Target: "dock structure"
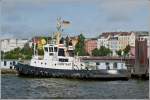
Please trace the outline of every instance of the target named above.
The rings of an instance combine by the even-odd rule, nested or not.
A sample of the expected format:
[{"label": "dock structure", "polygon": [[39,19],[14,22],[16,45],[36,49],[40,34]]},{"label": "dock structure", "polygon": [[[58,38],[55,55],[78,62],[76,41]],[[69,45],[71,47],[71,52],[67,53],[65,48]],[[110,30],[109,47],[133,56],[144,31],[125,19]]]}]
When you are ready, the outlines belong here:
[{"label": "dock structure", "polygon": [[115,57],[111,56],[113,57],[108,56],[102,57],[98,56],[100,57],[93,57],[89,56],[91,57],[83,57],[80,59],[84,62],[104,62],[102,61],[109,62],[125,62],[128,70],[131,74],[132,73],[134,69],[135,61],[135,57]]},{"label": "dock structure", "polygon": [[135,41],[135,61],[134,70],[135,68],[133,76],[141,78],[142,77],[149,77],[149,65],[148,54],[147,47],[148,49],[147,44],[147,40],[139,37],[137,37]]},{"label": "dock structure", "polygon": [[[146,50],[144,54],[143,52],[145,51],[141,52],[140,52],[139,51],[139,50],[142,51],[144,49],[145,50],[146,48],[145,46],[142,50],[142,48],[137,47],[138,49],[138,51],[135,52],[138,52],[139,52],[138,55],[137,53],[136,57],[106,57],[108,56],[104,57],[82,57],[82,61],[85,62],[99,62],[106,61],[110,62],[113,61],[119,62],[117,61],[122,61],[126,63],[127,68],[131,75],[132,76],[135,78],[135,77],[140,78],[144,76],[145,77],[146,75],[147,79],[149,75],[147,74],[149,74],[148,69],[149,68],[148,59],[146,55],[147,55]],[[141,64],[141,59],[143,59],[144,61],[142,62],[145,62]],[[144,59],[143,58],[143,56],[145,56]],[[144,46],[144,44],[141,45]]]}]

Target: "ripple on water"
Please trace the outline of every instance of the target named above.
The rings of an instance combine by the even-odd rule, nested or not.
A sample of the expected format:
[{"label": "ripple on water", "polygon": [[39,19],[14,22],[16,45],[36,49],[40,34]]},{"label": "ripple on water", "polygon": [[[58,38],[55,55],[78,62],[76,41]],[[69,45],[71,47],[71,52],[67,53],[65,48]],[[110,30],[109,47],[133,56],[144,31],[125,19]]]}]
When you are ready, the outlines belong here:
[{"label": "ripple on water", "polygon": [[92,98],[99,99],[119,99],[141,99],[148,98],[149,96],[149,81],[140,81],[136,80],[122,81],[92,81],[72,80],[65,79],[49,78],[24,78],[18,77],[14,75],[2,75],[2,88],[2,95],[1,93],[2,98],[16,99],[18,98],[23,99],[27,98],[31,99],[42,98],[40,99],[54,98],[58,99],[65,98],[83,98],[88,99]]}]

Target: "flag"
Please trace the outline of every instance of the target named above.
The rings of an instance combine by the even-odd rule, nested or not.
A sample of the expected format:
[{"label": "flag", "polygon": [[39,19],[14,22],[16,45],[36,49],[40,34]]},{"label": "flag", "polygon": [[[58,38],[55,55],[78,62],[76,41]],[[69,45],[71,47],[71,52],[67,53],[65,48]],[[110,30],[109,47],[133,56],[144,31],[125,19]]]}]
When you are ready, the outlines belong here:
[{"label": "flag", "polygon": [[70,21],[63,20],[62,23],[63,28],[65,28],[69,27],[70,23]]}]

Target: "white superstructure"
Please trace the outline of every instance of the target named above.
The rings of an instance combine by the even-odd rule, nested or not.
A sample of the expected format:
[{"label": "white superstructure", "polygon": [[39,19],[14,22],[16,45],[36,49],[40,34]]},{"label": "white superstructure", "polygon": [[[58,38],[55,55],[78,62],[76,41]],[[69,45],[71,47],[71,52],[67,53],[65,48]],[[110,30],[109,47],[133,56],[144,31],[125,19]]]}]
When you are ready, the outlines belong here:
[{"label": "white superstructure", "polygon": [[34,55],[32,59],[31,60],[30,66],[31,64],[31,66],[42,67],[46,68],[59,69],[67,69],[69,70],[76,69],[80,70],[78,69],[85,69],[85,67],[83,63],[81,63],[78,57],[74,57],[73,53],[72,55],[73,51],[73,46],[69,46],[68,48],[63,45],[65,44],[54,45],[56,44],[47,44],[43,47],[44,51],[44,56],[42,56]]}]

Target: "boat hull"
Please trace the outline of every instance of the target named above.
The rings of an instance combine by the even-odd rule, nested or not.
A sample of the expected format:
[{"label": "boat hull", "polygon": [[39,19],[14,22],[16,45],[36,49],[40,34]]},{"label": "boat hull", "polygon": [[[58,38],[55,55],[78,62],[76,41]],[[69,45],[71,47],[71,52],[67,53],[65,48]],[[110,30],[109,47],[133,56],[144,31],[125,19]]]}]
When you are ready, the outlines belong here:
[{"label": "boat hull", "polygon": [[114,80],[127,80],[131,77],[130,76],[127,70],[117,70],[117,73],[114,74],[108,73],[108,70],[68,70],[58,69],[44,68],[31,66],[26,64],[22,64],[18,63],[19,64],[15,65],[15,69],[17,70],[19,75],[23,76],[34,77],[40,77],[57,78],[69,78],[86,79],[99,79],[104,80],[102,79],[107,80],[105,79]]}]

